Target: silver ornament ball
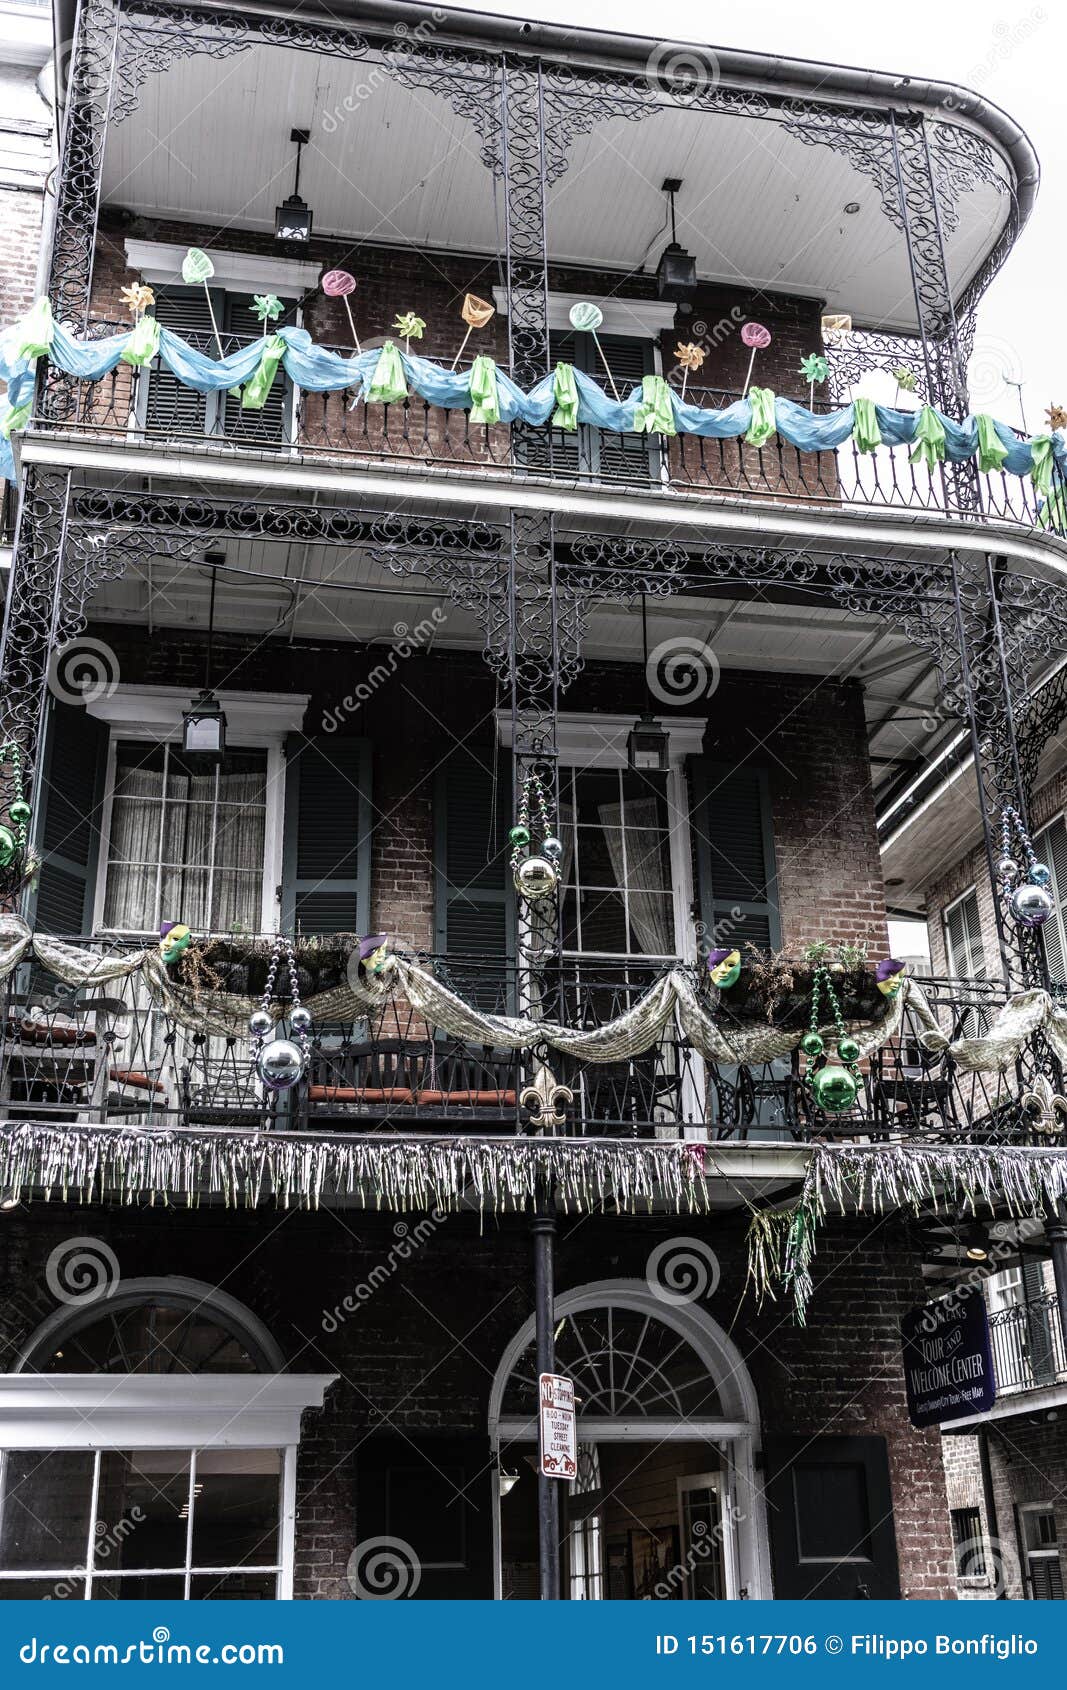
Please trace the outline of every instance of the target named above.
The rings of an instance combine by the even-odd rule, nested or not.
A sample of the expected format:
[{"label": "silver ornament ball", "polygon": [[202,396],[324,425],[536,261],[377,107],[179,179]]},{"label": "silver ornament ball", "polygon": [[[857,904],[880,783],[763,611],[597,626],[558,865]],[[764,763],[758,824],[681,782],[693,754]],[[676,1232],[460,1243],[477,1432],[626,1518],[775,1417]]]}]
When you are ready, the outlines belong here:
[{"label": "silver ornament ball", "polygon": [[552,863],[542,856],[531,856],[523,861],[515,872],[514,881],[517,890],[527,901],[536,901],[548,896],[554,891],[558,881],[558,874]]},{"label": "silver ornament ball", "polygon": [[1004,855],[996,863],[996,874],[998,879],[1014,884],[1019,876],[1019,867],[1011,856]]},{"label": "silver ornament ball", "polygon": [[268,1089],[281,1091],[289,1089],[301,1079],[304,1068],[303,1052],[296,1043],[289,1039],[279,1038],[266,1043],[256,1058],[256,1069],[260,1080]]},{"label": "silver ornament ball", "polygon": [[1030,928],[1042,926],[1049,918],[1054,908],[1054,900],[1051,894],[1045,887],[1025,881],[1014,889],[1009,902],[1012,915],[1023,926]]},{"label": "silver ornament ball", "polygon": [[292,1010],[289,1017],[290,1030],[295,1033],[306,1033],[310,1031],[313,1019],[309,1010],[301,1005],[297,1005]]},{"label": "silver ornament ball", "polygon": [[542,841],[541,854],[551,863],[556,864],[562,859],[564,848],[562,841],[554,836],[548,836]]},{"label": "silver ornament ball", "polygon": [[250,1017],[249,1028],[252,1035],[258,1038],[268,1038],[274,1029],[274,1019],[270,1012],[262,1008],[254,1011]]}]

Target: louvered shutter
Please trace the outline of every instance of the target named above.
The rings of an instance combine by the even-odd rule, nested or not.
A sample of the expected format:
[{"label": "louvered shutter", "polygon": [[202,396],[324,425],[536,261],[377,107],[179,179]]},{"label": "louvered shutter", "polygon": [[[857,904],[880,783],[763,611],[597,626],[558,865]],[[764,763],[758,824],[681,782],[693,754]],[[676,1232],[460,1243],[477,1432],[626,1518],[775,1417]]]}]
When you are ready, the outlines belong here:
[{"label": "louvered shutter", "polygon": [[761,949],[779,949],[781,936],[770,805],[766,771],[746,766],[733,768],[696,757],[690,767],[701,915],[705,926],[707,949],[752,944]]},{"label": "louvered shutter", "polygon": [[42,864],[37,878],[32,914],[33,924],[42,932],[72,936],[92,932],[108,734],[106,726],[83,709],[56,701],[51,708],[43,770],[43,807],[35,837]]},{"label": "louvered shutter", "polygon": [[986,971],[977,894],[972,890],[946,913],[945,923],[947,958],[950,977],[963,979],[985,979]]},{"label": "louvered shutter", "polygon": [[[621,436],[585,426],[572,433],[557,429],[520,438],[523,464],[530,469],[542,469],[563,476],[588,476],[619,481],[647,483],[657,471],[658,452],[647,436],[635,434]],[[654,367],[654,343],[643,337],[605,336],[599,337],[621,398],[625,398]],[[611,384],[592,335],[569,330],[551,332],[549,347],[551,369],[562,360],[593,377],[610,395]]]},{"label": "louvered shutter", "polygon": [[[276,445],[285,442],[290,405],[291,384],[280,367],[262,410],[242,410],[239,395],[225,395],[223,430],[227,438],[251,445]],[[225,342],[228,352],[250,340],[263,339],[263,325],[253,312],[251,298],[231,293],[225,297]],[[286,301],[284,315],[271,325],[272,331],[280,324],[292,322],[295,312],[295,303]]]},{"label": "louvered shutter", "polygon": [[509,961],[514,953],[514,894],[510,884],[507,837],[509,826],[510,774],[494,780],[494,749],[457,748],[437,772],[435,800],[435,909],[436,949],[446,957],[450,978],[473,993],[478,1004],[491,1008],[503,1008]]},{"label": "louvered shutter", "polygon": [[293,734],[286,741],[285,828],[283,850],[282,921],[284,931],[307,935],[329,933],[365,933],[369,926],[372,812],[370,801],[370,747],[366,740]]},{"label": "louvered shutter", "polygon": [[1035,848],[1038,858],[1048,864],[1052,872],[1052,887],[1056,900],[1056,907],[1051,917],[1040,931],[1044,945],[1050,981],[1053,985],[1063,985],[1067,980],[1067,928],[1063,901],[1067,888],[1067,827],[1061,817],[1040,833],[1035,840]]},{"label": "louvered shutter", "polygon": [[[152,365],[147,384],[143,424],[148,432],[169,437],[196,437],[213,428],[219,400],[216,395],[203,395],[178,381],[157,359]],[[204,288],[176,287],[158,288],[152,311],[160,324],[178,333],[198,350],[212,356],[217,356],[210,312]],[[225,297],[220,291],[212,290],[212,304],[221,330]]]}]

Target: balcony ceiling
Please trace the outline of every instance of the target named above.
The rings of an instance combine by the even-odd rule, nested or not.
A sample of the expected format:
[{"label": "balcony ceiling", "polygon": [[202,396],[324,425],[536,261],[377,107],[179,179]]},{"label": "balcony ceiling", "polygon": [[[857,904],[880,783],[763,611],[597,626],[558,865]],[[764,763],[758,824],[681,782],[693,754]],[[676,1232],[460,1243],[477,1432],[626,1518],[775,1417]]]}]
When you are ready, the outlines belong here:
[{"label": "balcony ceiling", "polygon": [[[109,205],[186,222],[197,245],[211,239],[214,227],[272,232],[275,206],[293,189],[291,127],[308,127],[313,138],[304,155],[301,190],[315,211],[315,232],[345,243],[407,244],[497,257],[503,246],[502,190],[482,163],[476,128],[438,95],[392,82],[373,66],[260,44],[222,60],[195,55],[146,78],[137,111],[109,128],[104,180]],[[573,138],[569,168],[550,190],[549,254],[556,263],[651,272],[665,242],[663,178],[681,177],[678,237],[694,252],[702,279],[811,296],[867,325],[906,331],[916,326],[904,239],[883,213],[875,181],[827,146],[806,145],[776,121],[664,108],[640,122],[614,117]],[[986,182],[962,194],[946,248],[954,286],[962,289],[989,252],[1009,215],[1009,194]]]}]

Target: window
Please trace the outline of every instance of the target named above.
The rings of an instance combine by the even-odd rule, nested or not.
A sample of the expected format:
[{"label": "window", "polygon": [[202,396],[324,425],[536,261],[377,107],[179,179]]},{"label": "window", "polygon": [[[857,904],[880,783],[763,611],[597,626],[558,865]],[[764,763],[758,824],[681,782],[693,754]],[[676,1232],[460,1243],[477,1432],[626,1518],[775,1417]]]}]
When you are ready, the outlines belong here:
[{"label": "window", "polygon": [[1067,914],[1063,906],[1063,896],[1067,891],[1067,826],[1061,816],[1035,837],[1034,846],[1038,858],[1050,867],[1052,876],[1051,887],[1056,899],[1056,905],[1051,917],[1040,930],[1048,965],[1050,980],[1054,986],[1067,983]]},{"label": "window", "polygon": [[561,836],[564,847],[562,919],[563,949],[572,954],[673,957],[677,950],[674,915],[666,790],[657,790],[648,779],[625,770],[565,770],[561,772]]},{"label": "window", "polygon": [[951,1509],[950,1515],[957,1574],[960,1578],[977,1578],[986,1576],[986,1551],[980,1511],[976,1506]]},{"label": "window", "polygon": [[202,774],[188,763],[177,744],[120,739],[114,746],[113,794],[108,831],[103,926],[118,931],[156,931],[163,919],[179,920],[199,931],[258,930],[261,924],[267,806],[267,754],[266,750],[231,751],[220,768]]},{"label": "window", "polygon": [[[213,434],[251,445],[280,444],[291,435],[292,387],[280,371],[261,410],[242,410],[239,390],[201,394],[180,381],[157,360],[139,390],[139,422],[151,434],[177,438]],[[195,350],[217,359],[216,324],[226,356],[262,336],[264,326],[254,314],[248,295],[212,288],[209,301],[203,288],[159,287],[152,311],[161,325],[181,335]],[[283,315],[271,328],[295,321],[295,303],[287,301]]]},{"label": "window", "polygon": [[[556,473],[619,482],[647,484],[659,475],[660,449],[646,434],[622,434],[583,425],[576,431],[551,430],[545,438],[522,438],[521,446],[526,466],[533,469],[551,467]],[[655,348],[653,340],[640,336],[601,333],[598,337],[619,393],[624,398],[655,368]],[[560,360],[591,376],[611,398],[611,384],[603,360],[591,335],[568,330],[551,332],[549,354],[552,369]]]},{"label": "window", "polygon": [[980,914],[976,889],[972,888],[945,911],[944,922],[947,967],[950,977],[957,979],[984,979],[986,975]]},{"label": "window", "polygon": [[1020,1509],[1020,1534],[1025,1561],[1026,1594],[1030,1600],[1063,1600],[1065,1595],[1056,1517],[1050,1504],[1028,1504]]}]

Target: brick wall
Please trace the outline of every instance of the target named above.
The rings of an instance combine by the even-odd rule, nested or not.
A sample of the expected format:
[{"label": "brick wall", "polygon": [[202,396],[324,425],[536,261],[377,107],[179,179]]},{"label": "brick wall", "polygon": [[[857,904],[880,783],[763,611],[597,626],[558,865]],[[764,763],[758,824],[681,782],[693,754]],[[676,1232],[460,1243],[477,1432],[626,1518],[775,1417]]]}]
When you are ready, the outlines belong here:
[{"label": "brick wall", "polygon": [[42,199],[37,193],[0,187],[0,321],[6,326],[14,323],[27,311],[35,298],[42,220]]},{"label": "brick wall", "polygon": [[[769,678],[727,670],[706,706],[705,755],[729,765],[750,763],[768,770],[784,945],[795,952],[812,940],[868,940],[876,956],[887,942],[884,892],[876,840],[861,691],[856,685],[787,676]],[[492,677],[481,658],[460,652],[433,656],[415,654],[355,712],[347,713],[337,733],[368,736],[374,748],[373,920],[409,945],[431,949],[433,941],[433,776],[459,740],[472,738],[493,759],[492,713],[498,701]],[[217,684],[236,689],[311,692],[304,731],[316,734],[380,659],[380,648],[252,642],[221,634],[215,642]],[[203,641],[182,633],[160,629],[149,643],[137,628],[100,622],[91,632],[113,648],[123,682],[200,688],[203,674]],[[644,672],[635,665],[590,663],[565,697],[567,710],[638,713],[645,706]]]},{"label": "brick wall", "polygon": [[[492,1379],[508,1343],[532,1311],[530,1240],[525,1222],[516,1217],[449,1216],[415,1237],[416,1219],[356,1211],[140,1210],[126,1206],[66,1210],[55,1202],[8,1214],[0,1231],[0,1354],[8,1359],[52,1307],[43,1271],[50,1251],[70,1236],[98,1236],[115,1252],[123,1279],[177,1273],[225,1288],[270,1328],[293,1371],[337,1373],[323,1412],[307,1415],[299,1465],[297,1595],[346,1599],[348,1557],[362,1536],[377,1525],[361,1502],[381,1438],[402,1439],[414,1462],[430,1459],[432,1438],[465,1438],[478,1456],[479,1499],[488,1467],[487,1410]],[[897,1217],[830,1221],[821,1229],[808,1326],[800,1328],[782,1303],[756,1308],[744,1294],[743,1216],[720,1212],[714,1217],[572,1217],[561,1222],[556,1274],[560,1292],[606,1278],[644,1280],[650,1250],[667,1237],[696,1238],[714,1247],[722,1273],[707,1310],[732,1335],[753,1377],[765,1435],[879,1435],[887,1441],[903,1593],[914,1600],[953,1595],[952,1558],[938,1433],[914,1431],[907,1420],[899,1341],[899,1317],[920,1295],[919,1241]],[[397,1261],[400,1237],[411,1239],[407,1261]],[[489,1595],[485,1582],[456,1594]]]}]

